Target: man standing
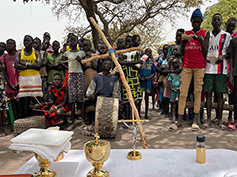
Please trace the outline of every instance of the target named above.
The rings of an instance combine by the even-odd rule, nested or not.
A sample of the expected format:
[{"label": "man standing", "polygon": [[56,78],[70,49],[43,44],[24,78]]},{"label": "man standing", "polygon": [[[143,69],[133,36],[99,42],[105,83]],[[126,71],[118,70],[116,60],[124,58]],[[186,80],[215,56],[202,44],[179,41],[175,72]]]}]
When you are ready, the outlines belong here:
[{"label": "man standing", "polygon": [[[205,128],[211,125],[211,115],[212,95],[212,91],[214,87],[217,94],[218,104],[217,108],[218,112],[218,124],[220,128],[224,128],[224,125],[222,123],[223,101],[223,95],[227,90],[226,86],[227,68],[227,49],[229,45],[231,38],[230,34],[222,30],[220,27],[222,23],[222,16],[218,13],[217,13],[213,15],[212,19],[212,23],[213,29],[210,33],[209,43],[207,57],[206,61],[206,65],[203,90],[204,90],[206,95],[207,111],[207,123],[205,123],[203,127]],[[214,55],[217,59],[217,60],[214,65],[210,63],[210,61],[208,57],[212,55]]]}]

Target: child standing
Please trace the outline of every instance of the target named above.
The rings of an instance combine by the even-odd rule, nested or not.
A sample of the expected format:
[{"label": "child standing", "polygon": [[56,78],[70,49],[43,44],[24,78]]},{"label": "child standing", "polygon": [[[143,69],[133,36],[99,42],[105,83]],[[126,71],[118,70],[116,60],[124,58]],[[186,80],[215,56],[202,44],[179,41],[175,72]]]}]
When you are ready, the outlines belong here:
[{"label": "child standing", "polygon": [[15,61],[14,66],[15,68],[20,70],[19,73],[19,92],[18,97],[20,97],[23,102],[22,107],[23,105],[23,108],[19,108],[24,111],[24,113],[23,117],[28,117],[29,115],[29,111],[30,97],[41,97],[43,96],[42,89],[42,83],[39,71],[41,67],[41,57],[39,51],[37,51],[32,48],[33,44],[33,39],[30,35],[25,35],[24,40],[24,44],[25,48],[17,52]]},{"label": "child standing", "polygon": [[149,94],[152,92],[151,79],[155,75],[156,67],[153,62],[152,50],[149,48],[145,50],[145,53],[148,57],[141,67],[139,72],[140,74],[140,82],[141,92],[145,91],[145,119],[149,119],[148,115],[149,99]]},{"label": "child standing", "polygon": [[75,127],[75,105],[77,102],[77,108],[81,107],[81,116],[84,121],[84,98],[86,90],[85,79],[82,67],[85,66],[81,64],[81,58],[85,56],[85,54],[83,51],[79,51],[77,48],[78,41],[78,37],[74,35],[71,35],[70,40],[70,45],[71,49],[70,51],[66,51],[63,55],[65,59],[66,60],[75,59],[77,60],[69,61],[68,64],[68,74],[69,94],[69,103],[71,103],[71,109],[72,109],[71,113],[72,121],[72,125],[67,128],[67,130],[72,131]]},{"label": "child standing", "polygon": [[[137,64],[142,64],[143,62],[144,61],[140,60],[140,53],[137,51],[132,51],[134,52],[129,52],[122,54],[119,55],[119,61],[120,63],[123,67],[124,74],[129,85],[131,89],[132,95],[138,109],[139,115],[140,113],[139,107],[137,101],[140,99],[141,95],[140,87],[139,74],[138,69],[134,66]],[[132,118],[130,117],[131,115],[130,105],[128,102],[128,94],[123,84],[122,86],[122,92],[123,98],[121,99],[126,102],[125,105],[126,118],[128,119]],[[133,45],[132,36],[128,36],[125,38],[125,42],[128,49],[129,48],[133,47]]]},{"label": "child standing", "polygon": [[[97,62],[95,59],[94,61],[88,62],[84,65],[84,71],[86,87],[87,89],[90,83],[93,78],[97,73],[96,68],[97,70]],[[90,40],[86,40],[88,39],[84,40],[83,45],[83,50],[86,54],[85,58],[89,58],[93,56],[93,55],[91,51],[91,44]]]},{"label": "child standing", "polygon": [[[0,137],[5,136],[6,134],[5,129],[4,131],[3,118],[3,112],[7,110],[8,110],[8,105],[7,98],[4,86],[3,72],[2,71],[3,68],[1,66],[0,75],[0,96],[1,94],[0,99]],[[0,55],[1,57],[4,53],[6,49],[6,44],[4,42],[0,42]]]},{"label": "child standing", "polygon": [[57,73],[61,74],[62,76],[63,81],[64,79],[64,71],[63,73],[64,68],[63,64],[60,64],[60,62],[62,59],[62,55],[63,54],[59,53],[60,44],[59,42],[55,40],[52,45],[53,49],[54,52],[52,54],[48,54],[47,59],[47,67],[49,72],[48,73],[48,81],[46,81],[50,84],[52,84],[53,79],[53,75]]},{"label": "child standing", "polygon": [[[172,123],[174,123],[178,116],[178,103],[180,91],[180,81],[179,81],[181,78],[181,71],[178,73],[171,73],[168,79],[168,81],[172,81],[170,83],[171,92],[170,101],[172,105]],[[174,70],[180,69],[179,68],[179,60],[178,58],[174,58],[171,60],[171,64]]]},{"label": "child standing", "polygon": [[[234,103],[234,88],[232,84],[231,84],[229,80],[229,76],[228,76],[230,72],[230,63],[231,62],[227,61],[227,70],[228,74],[227,77],[227,81],[228,97],[229,105],[233,105]],[[237,33],[232,31],[236,30],[235,29],[236,25],[236,18],[232,17],[230,17],[227,22],[226,27],[226,32],[228,32],[231,36],[233,38],[237,37]],[[234,121],[232,122],[232,111],[229,111],[228,122],[228,123],[233,123]]]},{"label": "child standing", "polygon": [[7,82],[6,90],[7,96],[7,97],[11,99],[12,106],[14,115],[14,118],[17,119],[19,118],[18,113],[17,99],[17,95],[19,91],[19,82],[18,84],[19,71],[14,68],[14,63],[16,56],[16,44],[14,40],[12,39],[8,39],[6,42],[6,48],[8,53],[7,54],[3,54],[0,59],[4,63],[5,71],[5,78]]}]

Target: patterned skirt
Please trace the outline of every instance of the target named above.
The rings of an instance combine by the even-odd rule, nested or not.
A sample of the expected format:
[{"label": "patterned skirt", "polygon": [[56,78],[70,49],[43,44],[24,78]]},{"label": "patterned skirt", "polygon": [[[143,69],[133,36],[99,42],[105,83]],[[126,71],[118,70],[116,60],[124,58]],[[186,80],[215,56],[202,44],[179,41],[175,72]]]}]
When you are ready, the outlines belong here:
[{"label": "patterned skirt", "polygon": [[47,82],[48,76],[41,76],[42,83],[42,87],[43,95],[42,101],[46,102],[49,101],[50,97],[50,94],[48,89]]},{"label": "patterned skirt", "polygon": [[[130,87],[132,95],[133,96],[134,102],[140,99],[142,99],[142,93],[140,89],[140,85],[139,78],[137,77],[126,77],[127,82]],[[128,101],[128,94],[125,88],[124,84],[122,84],[122,96],[123,94],[122,100],[124,101]]]},{"label": "patterned skirt", "polygon": [[84,98],[86,91],[85,78],[83,73],[68,73],[68,77],[69,91],[69,97],[68,101],[71,103],[76,102],[84,102]]}]

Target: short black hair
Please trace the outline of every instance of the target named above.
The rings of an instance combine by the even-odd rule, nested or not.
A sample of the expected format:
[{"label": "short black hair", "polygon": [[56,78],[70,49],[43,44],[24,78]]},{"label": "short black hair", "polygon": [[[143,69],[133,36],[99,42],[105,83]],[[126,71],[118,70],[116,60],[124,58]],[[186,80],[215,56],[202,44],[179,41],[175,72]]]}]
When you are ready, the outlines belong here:
[{"label": "short black hair", "polygon": [[4,42],[0,42],[0,44],[3,44],[6,49],[6,44]]},{"label": "short black hair", "polygon": [[59,41],[56,40],[52,42],[55,43],[55,42],[59,44],[60,47],[60,45]]},{"label": "short black hair", "polygon": [[231,17],[227,20],[227,24],[233,21],[233,22],[237,23],[235,22],[237,21],[235,17]]},{"label": "short black hair", "polygon": [[7,39],[6,44],[8,41],[12,41],[14,44],[15,46],[16,44],[15,40],[10,38],[11,39]]},{"label": "short black hair", "polygon": [[130,35],[129,35],[125,37],[125,41],[127,38],[132,38],[132,39],[134,38]]},{"label": "short black hair", "polygon": [[136,34],[132,36],[132,41],[135,41],[138,36],[140,39],[140,36]]},{"label": "short black hair", "polygon": [[35,37],[34,40],[38,40],[40,43],[41,45],[41,39],[37,37]]},{"label": "short black hair", "polygon": [[166,46],[171,47],[167,44],[166,44],[162,47],[164,48]]},{"label": "short black hair", "polygon": [[59,73],[55,73],[53,76],[53,77],[56,76],[56,75],[61,76],[62,79],[62,75]]},{"label": "short black hair", "polygon": [[25,35],[24,38],[24,39],[28,37],[29,39],[30,37],[33,43],[33,37],[29,35]]},{"label": "short black hair", "polygon": [[222,19],[222,15],[219,13],[215,13],[212,18],[213,20],[214,16],[220,15],[218,16],[221,16],[221,20]]},{"label": "short black hair", "polygon": [[178,28],[176,32],[179,32],[184,33],[186,31],[182,28],[179,28],[179,30]]}]

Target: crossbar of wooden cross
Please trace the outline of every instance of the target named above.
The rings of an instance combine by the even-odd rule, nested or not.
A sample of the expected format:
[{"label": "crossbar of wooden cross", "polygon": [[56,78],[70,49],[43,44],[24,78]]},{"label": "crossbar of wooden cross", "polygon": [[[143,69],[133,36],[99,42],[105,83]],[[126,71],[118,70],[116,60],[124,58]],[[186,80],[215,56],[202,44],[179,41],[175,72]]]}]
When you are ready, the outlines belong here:
[{"label": "crossbar of wooden cross", "polygon": [[[137,109],[134,103],[134,102],[130,87],[127,82],[125,77],[121,66],[117,60],[115,55],[112,51],[111,55],[112,59],[116,66],[120,74],[120,77],[123,83],[128,94],[128,98],[136,119],[139,120],[140,120],[139,114]],[[108,48],[109,49],[113,48],[107,40],[104,34],[99,27],[93,18],[94,17],[90,17],[89,19],[100,35],[102,39]],[[142,126],[139,126],[138,128],[143,145],[143,148],[148,149],[148,147],[146,137],[144,132]],[[140,123],[141,122],[137,122],[138,126]]]},{"label": "crossbar of wooden cross", "polygon": [[[81,60],[81,64],[82,62],[83,64],[88,62],[92,62],[91,61],[105,58],[109,57],[109,54],[104,54],[102,55],[95,55],[89,58]],[[144,48],[140,46],[138,47],[133,47],[128,49],[118,50],[117,49],[116,54],[126,53],[127,52],[136,51],[134,50],[142,51],[143,49]],[[77,59],[72,59],[68,60],[62,61],[62,63],[65,63],[76,60]]]}]

